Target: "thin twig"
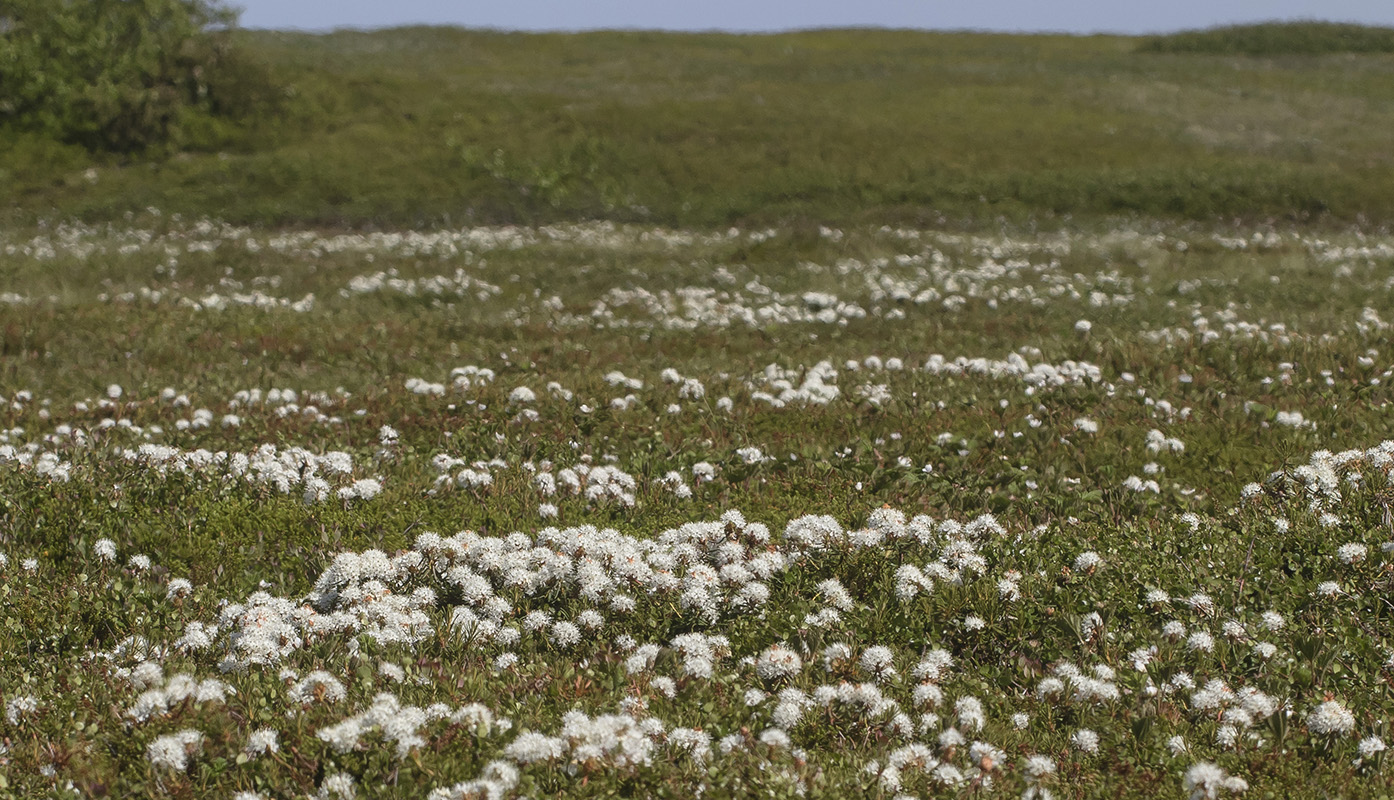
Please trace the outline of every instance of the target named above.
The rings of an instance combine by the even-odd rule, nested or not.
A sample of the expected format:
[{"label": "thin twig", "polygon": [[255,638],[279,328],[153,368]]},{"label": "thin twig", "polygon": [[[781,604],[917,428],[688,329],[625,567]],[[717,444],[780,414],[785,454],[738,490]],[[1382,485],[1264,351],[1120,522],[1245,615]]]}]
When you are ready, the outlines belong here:
[{"label": "thin twig", "polygon": [[1247,575],[1247,571],[1251,558],[1257,536],[1253,536],[1250,541],[1244,562],[1241,568],[1241,577],[1238,585],[1239,593],[1242,594]]}]

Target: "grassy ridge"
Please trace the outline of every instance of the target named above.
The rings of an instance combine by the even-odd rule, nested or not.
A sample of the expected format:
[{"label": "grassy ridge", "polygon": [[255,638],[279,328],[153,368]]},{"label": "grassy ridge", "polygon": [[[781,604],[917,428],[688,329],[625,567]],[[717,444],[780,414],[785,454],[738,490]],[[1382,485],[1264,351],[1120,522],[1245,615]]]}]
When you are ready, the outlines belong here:
[{"label": "grassy ridge", "polygon": [[1283,56],[1340,53],[1394,53],[1394,29],[1350,24],[1306,21],[1302,22],[1233,26],[1151,37],[1143,42],[1138,49],[1149,52],[1231,54],[1257,56]]},{"label": "grassy ridge", "polygon": [[1288,219],[1383,224],[1394,212],[1394,58],[1384,54],[1276,58],[1190,52],[1150,51],[1208,49],[1180,36],[1174,48],[1126,37],[1026,36],[885,31],[819,31],[761,36],[632,32],[524,35],[437,27],[319,35],[246,31],[245,44],[288,88],[287,113],[242,130],[204,130],[183,154],[157,163],[122,163],[49,142],[0,133],[0,197],[14,222],[56,216],[105,221],[148,206],[251,223],[359,226],[560,221],[597,218],[703,227],[801,220],[823,222],[978,220],[1128,214],[1190,219]]}]

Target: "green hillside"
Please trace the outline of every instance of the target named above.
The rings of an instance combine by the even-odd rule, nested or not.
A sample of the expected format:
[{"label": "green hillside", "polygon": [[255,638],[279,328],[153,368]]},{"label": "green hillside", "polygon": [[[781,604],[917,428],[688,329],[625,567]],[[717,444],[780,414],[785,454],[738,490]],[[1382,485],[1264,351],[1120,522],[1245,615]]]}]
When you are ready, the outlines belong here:
[{"label": "green hillside", "polygon": [[[1130,214],[1201,220],[1384,222],[1394,213],[1394,59],[1388,52],[1332,52],[1352,37],[1318,27],[1274,26],[1280,33],[1209,32],[1160,39],[853,30],[754,35],[611,32],[539,35],[436,28],[312,34],[241,32],[248,59],[264,62],[285,90],[278,114],[247,126],[198,130],[184,152],[158,159],[102,156],[9,131],[0,150],[0,202],[20,221],[61,216],[106,221],[148,207],[249,223],[363,226],[567,221],[598,218],[686,226],[802,221],[919,223]],[[1380,29],[1360,29],[1365,43],[1382,41]]]}]

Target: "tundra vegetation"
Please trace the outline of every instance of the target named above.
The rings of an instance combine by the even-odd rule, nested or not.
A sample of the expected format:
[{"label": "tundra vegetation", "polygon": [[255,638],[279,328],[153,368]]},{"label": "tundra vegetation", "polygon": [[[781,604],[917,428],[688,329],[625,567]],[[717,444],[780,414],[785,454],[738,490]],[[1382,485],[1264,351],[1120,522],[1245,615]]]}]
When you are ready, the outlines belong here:
[{"label": "tundra vegetation", "polygon": [[[25,797],[352,798],[595,797],[1381,797],[1394,789],[1386,759],[1394,673],[1393,237],[1383,227],[1380,77],[1393,65],[1382,52],[1236,55],[1222,30],[1172,48],[1125,39],[823,32],[774,37],[534,36],[416,29],[321,36],[234,32],[289,95],[286,117],[227,127],[226,151],[118,155],[29,130],[6,134],[41,160],[4,155],[13,206],[0,242],[0,792]],[[1133,90],[1182,73],[1176,120],[1257,120],[1212,137],[1158,128]],[[974,196],[892,194],[886,171],[973,188]],[[1113,186],[1113,169],[1144,175],[1136,206],[1110,207],[1089,188]],[[1315,105],[1348,91],[1345,123],[1278,112],[1303,97]],[[942,103],[891,102],[907,73]],[[423,65],[455,76],[431,99],[416,82]],[[453,126],[458,136],[438,152],[401,146]],[[1039,141],[993,173],[974,159]],[[955,106],[1002,123],[958,130]],[[961,159],[961,173],[918,171],[923,160]],[[1226,88],[1267,85],[1251,103]]]}]

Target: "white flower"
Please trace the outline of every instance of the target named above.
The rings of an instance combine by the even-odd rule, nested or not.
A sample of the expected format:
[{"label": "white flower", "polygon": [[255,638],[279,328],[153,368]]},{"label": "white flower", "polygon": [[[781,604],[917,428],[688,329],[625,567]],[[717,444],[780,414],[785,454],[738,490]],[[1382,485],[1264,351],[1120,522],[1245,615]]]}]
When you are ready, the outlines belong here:
[{"label": "white flower", "polygon": [[1089,333],[1092,328],[1092,324],[1089,320],[1080,319],[1075,323],[1074,328],[1077,333],[1084,334]]},{"label": "white flower", "polygon": [[859,661],[861,667],[879,678],[892,676],[896,674],[894,667],[894,653],[890,648],[878,645],[868,648],[863,653]]},{"label": "white flower", "polygon": [[1371,736],[1361,740],[1357,746],[1357,751],[1362,758],[1372,758],[1379,753],[1385,751],[1387,747],[1384,741],[1379,736]]},{"label": "white flower", "polygon": [[941,648],[937,648],[926,653],[913,671],[914,676],[922,681],[936,682],[948,676],[949,671],[953,665],[953,657],[948,651]]},{"label": "white flower", "polygon": [[340,488],[338,492],[339,498],[348,501],[356,499],[369,500],[381,493],[382,489],[381,481],[369,478],[356,481],[349,486]]},{"label": "white flower", "polygon": [[1056,764],[1052,758],[1042,755],[1034,755],[1026,758],[1023,765],[1028,781],[1033,782],[1039,781],[1044,777],[1056,772]]},{"label": "white flower", "polygon": [[6,719],[11,726],[18,725],[20,720],[38,709],[38,699],[30,695],[14,696],[6,703]]},{"label": "white flower", "polygon": [[914,599],[922,591],[927,593],[933,590],[933,581],[922,573],[915,565],[906,564],[899,567],[895,575],[896,581],[895,593],[902,602],[907,602]]},{"label": "white flower", "polygon": [[966,696],[955,702],[955,709],[959,726],[974,732],[979,731],[987,724],[982,704],[976,697]]},{"label": "white flower", "polygon": [[844,586],[835,578],[830,578],[818,584],[816,588],[819,594],[832,606],[842,611],[848,612],[853,609],[853,601]]},{"label": "white flower", "polygon": [[1078,430],[1085,433],[1092,434],[1097,433],[1099,429],[1099,425],[1097,421],[1086,417],[1082,417],[1074,420],[1073,427]]},{"label": "white flower", "polygon": [[1286,623],[1284,617],[1276,611],[1265,611],[1261,616],[1261,623],[1264,628],[1269,631],[1279,631],[1283,629]]},{"label": "white flower", "polygon": [[749,446],[737,449],[736,454],[745,464],[757,464],[771,459],[763,453],[760,448],[753,446]]},{"label": "white flower", "polygon": [[187,729],[177,733],[160,737],[151,742],[147,748],[147,757],[152,766],[181,772],[187,769],[189,757],[197,754],[201,751],[204,735],[197,730]]},{"label": "white flower", "polygon": [[522,764],[526,764],[557,759],[563,756],[568,748],[565,740],[530,731],[523,731],[503,751],[504,755]]},{"label": "white flower", "polygon": [[669,744],[681,750],[688,752],[695,761],[704,762],[708,758],[711,748],[711,740],[710,735],[703,731],[691,728],[679,727],[668,732],[667,739]]},{"label": "white flower", "polygon": [[772,720],[776,726],[787,730],[797,725],[810,703],[805,693],[800,690],[792,688],[787,688],[779,693],[779,701],[772,715]]},{"label": "white flower", "polygon": [[1352,732],[1355,726],[1355,716],[1338,701],[1328,700],[1317,706],[1307,717],[1307,727],[1312,732],[1321,735],[1346,735]]},{"label": "white flower", "polygon": [[288,689],[286,694],[292,702],[301,705],[306,705],[319,701],[334,703],[343,700],[346,696],[346,691],[342,683],[330,673],[323,671],[314,671]]},{"label": "white flower", "polygon": [[1071,737],[1071,742],[1074,747],[1084,753],[1089,754],[1097,753],[1099,746],[1099,738],[1097,734],[1091,730],[1087,729],[1078,729]]},{"label": "white flower", "polygon": [[1342,590],[1339,584],[1333,581],[1326,581],[1319,584],[1316,588],[1315,593],[1318,597],[1325,598],[1332,598],[1340,594]]},{"label": "white flower", "polygon": [[1065,685],[1063,681],[1055,677],[1045,677],[1039,682],[1036,690],[1036,694],[1038,698],[1042,699],[1063,693],[1065,689]]},{"label": "white flower", "polygon": [[768,728],[762,732],[758,738],[760,742],[774,749],[788,749],[792,744],[790,737],[786,732],[778,728]]},{"label": "white flower", "polygon": [[279,748],[278,734],[274,729],[264,728],[253,732],[250,736],[244,750],[250,756],[254,758],[260,755],[278,752]]},{"label": "white flower", "polygon": [[1190,766],[1183,779],[1183,789],[1189,793],[1189,800],[1214,800],[1222,790],[1238,793],[1248,790],[1247,782],[1240,778],[1228,775],[1222,768],[1207,762],[1200,762]]},{"label": "white flower", "polygon": [[1185,601],[1196,613],[1208,616],[1214,614],[1215,610],[1215,605],[1213,599],[1208,595],[1204,593],[1196,593],[1185,599]]},{"label": "white flower", "polygon": [[802,668],[802,660],[797,653],[782,645],[774,645],[761,653],[757,659],[755,666],[757,674],[765,680],[775,680],[794,675],[800,672]]},{"label": "white flower", "polygon": [[379,430],[379,442],[384,447],[393,447],[397,445],[399,440],[399,434],[397,430],[388,425],[382,425]]},{"label": "white flower", "polygon": [[1021,597],[1019,584],[1015,581],[1005,578],[997,582],[997,590],[1001,599],[1008,602],[1015,602]]},{"label": "white flower", "polygon": [[1231,749],[1235,747],[1238,741],[1239,736],[1239,732],[1236,726],[1227,724],[1219,727],[1216,733],[1216,746],[1222,749]]},{"label": "white flower", "polygon": [[1081,620],[1080,627],[1081,637],[1086,641],[1092,640],[1099,636],[1104,628],[1104,622],[1101,616],[1098,612],[1091,612]]},{"label": "white flower", "polygon": [[549,639],[560,649],[569,649],[581,640],[581,633],[579,628],[571,622],[556,622],[551,629]]},{"label": "white flower", "polygon": [[1351,565],[1359,562],[1365,559],[1368,549],[1364,544],[1358,543],[1349,543],[1339,546],[1336,555],[1338,560],[1345,564]]},{"label": "white flower", "polygon": [[1222,625],[1222,631],[1225,636],[1232,639],[1239,640],[1247,639],[1248,635],[1243,625],[1235,620],[1226,620]]},{"label": "white flower", "polygon": [[350,774],[340,773],[325,778],[319,789],[317,800],[354,800],[356,793],[356,787],[354,779]]},{"label": "white flower", "polygon": [[172,600],[182,598],[190,595],[193,591],[193,585],[189,580],[182,578],[175,578],[170,580],[167,589],[166,600]]},{"label": "white flower", "polygon": [[1101,566],[1103,562],[1102,557],[1097,553],[1093,551],[1087,551],[1078,555],[1074,562],[1074,571],[1082,573],[1091,574]]},{"label": "white flower", "polygon": [[114,562],[117,556],[117,551],[115,543],[110,539],[104,538],[97,541],[93,551],[97,558],[102,561],[108,563]]}]

